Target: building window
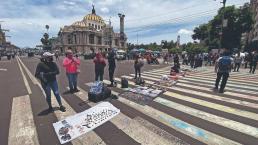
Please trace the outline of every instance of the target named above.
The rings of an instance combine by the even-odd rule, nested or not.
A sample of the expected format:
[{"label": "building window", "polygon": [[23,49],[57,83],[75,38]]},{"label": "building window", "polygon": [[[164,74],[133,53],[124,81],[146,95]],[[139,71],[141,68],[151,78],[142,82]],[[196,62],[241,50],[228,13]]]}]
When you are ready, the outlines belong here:
[{"label": "building window", "polygon": [[95,25],[95,29],[97,29],[97,25]]},{"label": "building window", "polygon": [[124,42],[121,42],[121,47],[124,47]]},{"label": "building window", "polygon": [[98,44],[101,45],[102,43],[102,37],[98,36]]},{"label": "building window", "polygon": [[118,46],[119,45],[118,40],[119,39],[115,39],[115,45]]},{"label": "building window", "polygon": [[74,41],[76,45],[77,43],[77,37],[78,36],[74,35]]},{"label": "building window", "polygon": [[89,23],[89,28],[91,25],[91,23]]},{"label": "building window", "polygon": [[100,26],[98,24],[98,28],[100,31]]},{"label": "building window", "polygon": [[69,35],[67,36],[68,40],[67,38],[68,41],[68,44],[72,44],[72,40],[71,35]]},{"label": "building window", "polygon": [[89,37],[89,42],[90,44],[94,44],[94,36],[95,38],[94,34],[90,34]]},{"label": "building window", "polygon": [[92,24],[92,27],[94,27],[94,24]]}]

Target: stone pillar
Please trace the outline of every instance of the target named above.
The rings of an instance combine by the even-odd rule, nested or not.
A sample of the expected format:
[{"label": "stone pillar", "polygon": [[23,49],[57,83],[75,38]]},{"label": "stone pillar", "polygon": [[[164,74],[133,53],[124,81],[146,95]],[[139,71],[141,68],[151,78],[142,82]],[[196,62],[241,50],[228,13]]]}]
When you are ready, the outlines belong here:
[{"label": "stone pillar", "polygon": [[[120,19],[120,44],[118,44],[122,47],[120,48],[125,48],[125,41],[124,26],[124,20],[125,16],[126,15],[122,14],[119,13],[118,15]],[[123,43],[123,47],[122,45]]]}]

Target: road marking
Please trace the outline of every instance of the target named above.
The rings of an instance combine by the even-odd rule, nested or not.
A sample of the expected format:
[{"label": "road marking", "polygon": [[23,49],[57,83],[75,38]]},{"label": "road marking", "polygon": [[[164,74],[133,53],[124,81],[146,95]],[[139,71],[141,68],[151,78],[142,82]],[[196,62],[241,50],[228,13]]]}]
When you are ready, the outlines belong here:
[{"label": "road marking", "polygon": [[[258,93],[258,92],[246,90],[231,88],[232,87],[227,87],[226,90],[237,91],[235,92],[245,93],[257,95]],[[185,80],[179,80],[179,83],[178,81],[177,85],[183,83],[188,83],[197,84],[195,85],[201,84],[197,82],[193,82]],[[204,85],[208,87],[212,87],[210,88],[214,87],[214,84],[211,82],[208,83],[207,81],[207,83],[203,82],[204,83],[205,83]],[[242,95],[242,94],[230,92],[226,91],[228,92],[223,93],[226,94],[230,94],[234,96],[237,96],[238,94],[241,95]],[[211,91],[211,89],[209,88],[204,89],[207,90]],[[258,98],[254,96],[250,96],[256,98],[258,99]],[[245,95],[248,96],[250,95]]]},{"label": "road marking", "polygon": [[[258,138],[258,128],[257,128],[235,121],[225,118],[221,117],[208,113],[195,109],[190,107],[173,102],[166,99],[164,99],[159,97],[154,100],[154,101],[161,104],[174,109],[196,117],[222,126],[230,129],[244,133]],[[121,85],[117,83],[117,87],[121,89]],[[108,83],[108,81],[104,80],[104,83]]]},{"label": "road marking", "polygon": [[[224,97],[216,95],[205,93],[198,91],[186,89],[184,89],[177,87],[174,86],[170,88],[170,89],[182,92],[194,94],[193,95],[201,96],[203,97],[212,99],[221,101],[230,103],[235,104],[242,106],[245,106],[251,108],[258,109],[258,104],[248,102],[240,100],[233,99],[226,97]],[[145,76],[146,75],[142,75],[141,77],[147,79],[155,81],[159,81],[161,79],[157,79]],[[189,85],[183,85],[185,86],[189,86],[193,88],[200,89],[202,89],[202,87],[200,87]]]},{"label": "road marking", "polygon": [[[210,102],[205,101],[198,99],[187,96],[182,95],[175,93],[167,91],[163,94],[166,95],[170,97],[175,98],[192,103],[194,103],[198,105],[214,109],[220,111],[225,112],[236,115],[251,119],[256,120],[258,120],[258,114],[233,108],[231,107],[225,106],[218,104]],[[149,81],[145,81],[146,84],[154,84],[154,82]],[[129,81],[130,86],[131,85],[134,85],[134,83]],[[162,86],[164,88],[171,89],[170,87]],[[118,81],[120,80],[115,78],[116,81]],[[155,85],[158,86],[160,85]],[[126,77],[125,75],[124,77]]]},{"label": "road marking", "polygon": [[[254,81],[250,81],[244,80],[245,83],[239,82],[235,82],[238,81],[242,81],[240,80],[229,80],[228,86],[236,87],[240,87],[248,89],[257,90],[258,85],[257,84],[253,84]],[[198,79],[197,80],[201,78],[202,80],[207,82],[208,81],[215,81],[216,77],[212,78],[213,77],[198,76],[189,76],[189,78],[187,77],[184,79],[190,79],[194,80]]]},{"label": "road marking", "polygon": [[[197,127],[187,123],[183,121],[173,117],[160,111],[148,106],[143,106],[128,100],[121,97],[117,100],[125,104],[126,104],[135,109],[164,124],[180,132],[198,140],[199,141],[208,144],[225,144],[229,145],[238,144],[237,142],[227,139],[215,134]],[[114,95],[119,95],[119,93],[112,91]]]},{"label": "road marking", "polygon": [[25,83],[26,88],[28,92],[28,94],[32,94],[32,92],[27,79],[21,66],[18,60],[17,59],[16,57],[17,62],[22,75],[24,83]]},{"label": "road marking", "polygon": [[[88,133],[79,137],[75,140],[71,141],[73,145],[85,145],[94,144],[101,145],[105,145],[104,141],[93,131],[92,131]],[[62,100],[63,105],[66,107],[66,112],[54,111],[55,114],[59,121],[69,116],[76,114],[76,113],[68,103],[63,99]],[[45,93],[39,82],[32,74],[30,79],[34,79],[36,84],[34,85],[38,85],[42,92],[46,98]],[[52,91],[51,92],[51,101],[53,105],[54,106],[58,106],[58,104]],[[26,71],[28,75],[30,72],[27,68]]]},{"label": "road marking", "polygon": [[[255,91],[257,91],[257,89],[258,85],[254,84],[246,83],[239,83],[234,81],[230,81],[230,79],[227,84],[227,86],[234,87],[241,87],[247,89],[251,89]],[[188,76],[181,79],[187,80],[191,80],[194,81],[194,80],[202,82],[203,82],[207,83],[206,82],[210,83],[215,81],[216,78],[214,78],[214,79],[210,77],[208,78],[203,78],[203,76],[198,76],[200,77],[190,76],[192,75]],[[156,76],[168,75],[170,73],[160,73]],[[143,74],[151,76],[152,75],[157,75],[153,73],[143,73]],[[242,84],[242,86],[239,86],[239,84]]]},{"label": "road marking", "polygon": [[32,110],[31,105],[30,98],[27,94],[26,96],[16,97],[13,98],[10,126],[9,130],[8,145],[39,145],[37,131],[36,133],[36,128],[34,122]]},{"label": "road marking", "polygon": [[0,67],[0,71],[7,71],[7,69],[1,68]]},{"label": "road marking", "polygon": [[[215,70],[207,70],[209,71],[205,71],[199,72],[198,73],[191,71],[193,72],[190,72],[191,75],[202,76],[207,76],[214,75],[215,77],[216,73],[213,71]],[[230,76],[237,78],[235,77],[242,78],[246,77],[251,78],[257,78],[257,76],[255,76],[252,74],[247,73],[241,74],[237,74],[233,72],[229,73],[232,75]],[[170,73],[170,69],[166,69],[168,70],[158,70],[153,72],[163,73],[162,72],[166,73]],[[153,71],[146,71],[151,73]]]},{"label": "road marking", "polygon": [[[244,85],[246,86],[240,86],[242,87],[252,89],[256,91],[258,86],[256,83],[256,82],[244,80],[235,80],[231,79],[233,80],[229,80],[227,84],[227,86],[238,86],[239,88],[239,84]],[[184,79],[188,80],[196,78],[199,80],[201,77],[202,81],[208,80],[209,81],[215,81],[216,77],[214,75],[214,78],[202,76],[203,75],[198,76],[194,75],[188,75],[188,76],[184,78]],[[169,72],[159,72],[158,75],[160,76],[165,75],[169,75]],[[147,73],[142,73],[145,74],[153,74],[155,73],[151,73],[145,72]],[[243,83],[244,82],[246,83]],[[249,82],[251,83],[248,83]]]},{"label": "road marking", "polygon": [[176,103],[162,98],[156,98],[154,101],[173,109],[183,112],[196,117],[222,126],[236,131],[244,133],[248,135],[254,136],[254,137],[258,138],[258,128],[253,127],[248,125],[243,124],[232,120],[221,117],[208,113],[192,108]]},{"label": "road marking", "polygon": [[32,76],[32,74],[29,70],[24,64],[20,58],[18,56],[17,58],[27,73],[34,85],[35,84],[36,85],[37,84],[37,80],[34,76],[33,74]]},{"label": "road marking", "polygon": [[[109,121],[112,123],[133,139],[141,144],[146,145],[158,145],[156,144],[169,145],[176,143],[171,141],[170,141],[156,134],[140,124],[137,120],[132,119],[120,112],[121,113]],[[77,97],[86,102],[88,101],[88,93],[79,87],[77,88],[81,91],[80,92],[74,93]],[[97,104],[89,102],[88,104],[92,107],[96,105]],[[69,90],[69,87],[67,87],[67,90]]]},{"label": "road marking", "polygon": [[[224,94],[230,95],[236,97],[240,98],[244,98],[253,100],[257,100],[258,102],[258,97],[254,96],[241,94],[242,93],[247,93],[251,94],[256,95],[258,94],[258,92],[250,91],[248,90],[236,89],[229,87],[227,87],[226,90],[236,91],[236,92],[240,92],[241,93],[236,93],[228,91],[225,92]],[[175,85],[178,86],[182,86],[198,89],[207,91],[212,92],[213,90],[209,89],[211,88],[199,87],[198,84],[200,83],[188,81],[186,80],[182,80],[182,79]],[[152,80],[159,81],[155,79],[154,78],[160,78],[159,76],[149,75],[143,74],[142,77],[149,76],[151,77],[154,79]],[[196,84],[196,86],[192,85],[184,84],[185,83],[191,83]],[[214,87],[214,85],[212,85],[204,84],[209,87]],[[212,84],[212,82],[204,82],[202,83],[207,83]]]},{"label": "road marking", "polygon": [[[232,77],[235,79],[239,79],[243,80],[247,78],[248,79],[257,79],[258,77],[256,76],[254,75],[256,74],[250,74],[248,73],[240,75],[242,74],[238,74],[231,72],[230,75]],[[191,74],[195,76],[200,76],[200,75],[208,77],[206,76],[210,76],[208,72],[204,72],[200,74]],[[216,76],[216,74],[217,73],[213,72],[213,75]]]}]

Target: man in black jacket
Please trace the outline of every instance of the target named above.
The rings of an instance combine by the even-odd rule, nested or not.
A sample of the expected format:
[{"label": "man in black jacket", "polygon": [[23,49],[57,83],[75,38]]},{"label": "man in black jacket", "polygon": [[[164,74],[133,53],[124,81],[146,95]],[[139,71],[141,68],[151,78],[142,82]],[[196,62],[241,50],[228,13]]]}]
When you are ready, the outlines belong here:
[{"label": "man in black jacket", "polygon": [[111,84],[108,86],[113,87],[114,85],[114,74],[116,66],[115,57],[116,56],[114,51],[110,48],[109,51],[108,56],[109,70],[109,76]]},{"label": "man in black jacket", "polygon": [[258,52],[256,51],[254,51],[251,55],[250,68],[249,74],[250,73],[254,74],[255,72],[258,60]]},{"label": "man in black jacket", "polygon": [[58,67],[54,61],[53,63],[53,54],[49,53],[50,52],[45,52],[41,61],[37,66],[35,75],[41,82],[42,88],[44,89],[46,96],[46,100],[48,104],[49,108],[49,111],[52,112],[53,110],[51,102],[51,90],[52,90],[60,107],[60,110],[63,112],[67,111],[66,110],[64,106],[62,105],[61,98],[59,94],[57,81],[55,76],[59,74],[59,70]]}]

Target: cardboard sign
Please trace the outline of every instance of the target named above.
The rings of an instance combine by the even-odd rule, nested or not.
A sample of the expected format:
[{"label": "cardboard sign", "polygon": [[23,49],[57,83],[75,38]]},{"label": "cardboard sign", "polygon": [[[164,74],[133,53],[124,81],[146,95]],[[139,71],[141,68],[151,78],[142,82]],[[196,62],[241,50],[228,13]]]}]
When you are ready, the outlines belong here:
[{"label": "cardboard sign", "polygon": [[60,142],[62,144],[69,142],[74,139],[90,131],[103,124],[114,117],[120,113],[120,110],[118,109],[108,102],[103,102],[85,111],[66,118],[66,119],[60,121],[55,123],[53,123],[54,128]]}]

